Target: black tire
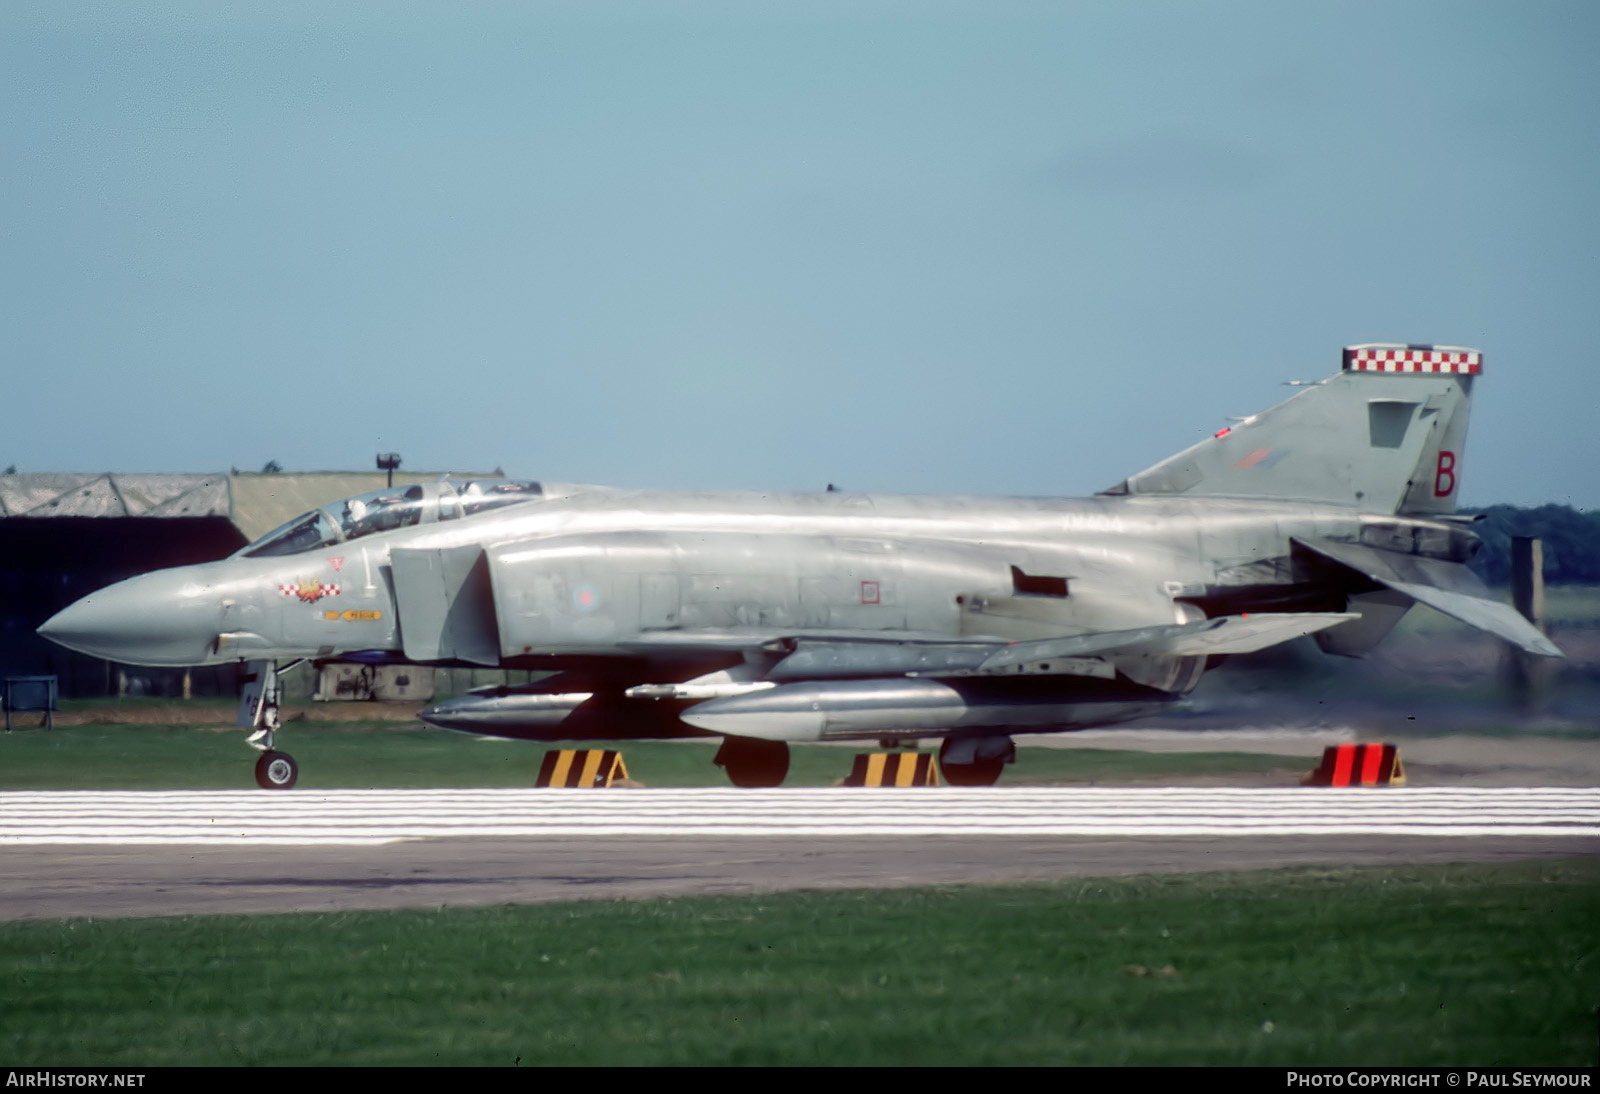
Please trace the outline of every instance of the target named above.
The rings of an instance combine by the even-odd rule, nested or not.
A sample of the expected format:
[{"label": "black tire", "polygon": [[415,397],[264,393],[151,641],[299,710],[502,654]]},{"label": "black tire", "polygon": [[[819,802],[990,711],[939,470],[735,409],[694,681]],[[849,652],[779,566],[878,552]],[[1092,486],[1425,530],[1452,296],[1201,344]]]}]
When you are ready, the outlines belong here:
[{"label": "black tire", "polygon": [[786,777],[790,763],[789,749],[786,743],[747,738],[726,737],[714,760],[715,764],[724,768],[734,786],[741,788],[772,788],[780,786]]},{"label": "black tire", "polygon": [[956,787],[994,786],[1005,766],[1002,761],[992,760],[965,765],[941,765],[941,770],[946,784]]},{"label": "black tire", "polygon": [[940,749],[940,771],[946,784],[955,787],[969,787],[994,786],[1006,765],[1005,757],[978,760],[968,764],[948,764],[944,758],[951,745],[947,739]]},{"label": "black tire", "polygon": [[298,776],[298,764],[289,754],[275,751],[266,751],[259,757],[255,770],[256,781],[261,788],[272,790],[288,790],[295,786]]}]

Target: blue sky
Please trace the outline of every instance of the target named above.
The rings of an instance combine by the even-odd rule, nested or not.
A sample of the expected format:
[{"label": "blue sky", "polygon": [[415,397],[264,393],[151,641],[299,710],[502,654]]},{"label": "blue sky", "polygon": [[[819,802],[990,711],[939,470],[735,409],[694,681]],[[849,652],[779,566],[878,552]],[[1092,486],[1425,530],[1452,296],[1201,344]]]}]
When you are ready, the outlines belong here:
[{"label": "blue sky", "polygon": [[1088,3],[77,4],[54,1],[0,6],[0,351],[5,413],[0,462],[31,471],[367,468],[378,450],[401,451],[407,468],[491,468],[551,480],[661,487],[1076,495],[1099,489],[1290,393],[1280,382],[1330,375],[1347,342],[1408,341],[1476,346],[1486,353],[1463,480],[1463,502],[1600,504],[1600,64],[1600,4],[1576,2]]}]

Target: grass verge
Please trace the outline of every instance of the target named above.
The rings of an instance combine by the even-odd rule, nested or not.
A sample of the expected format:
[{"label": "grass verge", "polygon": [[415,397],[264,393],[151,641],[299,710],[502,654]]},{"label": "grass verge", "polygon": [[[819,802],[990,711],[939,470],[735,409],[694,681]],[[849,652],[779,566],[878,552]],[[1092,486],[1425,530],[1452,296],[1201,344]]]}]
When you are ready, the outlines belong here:
[{"label": "grass verge", "polygon": [[[619,748],[632,779],[651,787],[727,786],[723,772],[712,764],[715,741],[602,741],[554,743],[501,740],[425,728],[366,727],[294,723],[279,734],[279,746],[293,754],[302,768],[298,789],[533,786],[546,749],[562,747]],[[0,738],[0,789],[253,789],[255,753],[244,745],[244,731],[137,725],[87,725],[20,731]],[[1173,775],[1285,772],[1285,786],[1294,784],[1294,770],[1315,767],[1315,761],[1234,753],[1168,754],[1072,749],[1024,748],[1001,780],[1007,785],[1105,781]],[[849,773],[855,749],[805,745],[793,747],[788,786],[828,786]]]},{"label": "grass verge", "polygon": [[831,893],[461,910],[0,924],[0,970],[11,1006],[0,1031],[0,1058],[25,1066],[206,1064],[963,1065],[1028,1064],[1583,1065],[1595,1062],[1595,1008],[1600,999],[1600,863],[1583,860],[1474,866],[1332,869],[1093,880],[1038,885]]}]

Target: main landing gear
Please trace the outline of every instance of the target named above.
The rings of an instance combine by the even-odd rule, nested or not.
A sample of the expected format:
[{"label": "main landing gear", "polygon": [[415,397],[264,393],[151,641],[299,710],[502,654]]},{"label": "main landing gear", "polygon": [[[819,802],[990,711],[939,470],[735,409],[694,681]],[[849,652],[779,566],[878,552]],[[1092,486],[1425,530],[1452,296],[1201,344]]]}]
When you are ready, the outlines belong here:
[{"label": "main landing gear", "polygon": [[715,764],[724,768],[734,786],[742,788],[770,788],[780,786],[786,777],[789,766],[789,748],[785,742],[730,736],[726,736],[714,759]]},{"label": "main landing gear", "polygon": [[293,757],[274,748],[275,732],[280,725],[279,702],[281,692],[280,675],[275,662],[249,662],[239,709],[238,724],[253,729],[247,743],[262,753],[255,766],[256,783],[263,789],[286,790],[293,788],[298,779],[298,766]]},{"label": "main landing gear", "polygon": [[1015,747],[1010,737],[947,738],[940,747],[940,770],[947,784],[954,787],[993,786],[1006,765],[1015,761]]}]

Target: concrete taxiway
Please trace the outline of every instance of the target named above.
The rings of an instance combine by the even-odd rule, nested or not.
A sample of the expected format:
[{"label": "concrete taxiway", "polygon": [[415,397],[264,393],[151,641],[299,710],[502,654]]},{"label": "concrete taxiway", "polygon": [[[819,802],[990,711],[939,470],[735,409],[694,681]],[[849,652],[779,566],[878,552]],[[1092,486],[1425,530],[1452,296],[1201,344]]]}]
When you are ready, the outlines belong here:
[{"label": "concrete taxiway", "polygon": [[0,918],[15,919],[432,907],[1052,879],[1141,873],[1369,864],[1412,864],[1600,854],[1600,794],[1590,789],[1276,790],[1222,789],[997,788],[988,790],[570,791],[330,791],[319,794],[14,792],[0,795]]},{"label": "concrete taxiway", "polygon": [[1055,880],[1120,875],[1291,867],[1478,862],[1600,854],[1600,838],[1289,837],[1141,838],[914,837],[901,839],[757,837],[664,837],[429,840],[368,847],[23,847],[0,851],[0,919],[119,917],[453,907],[829,889]]},{"label": "concrete taxiway", "polygon": [[[1237,825],[1225,834],[1197,834],[1196,826],[1229,814],[1246,790],[1269,823],[1291,824],[1282,803],[1319,800],[1282,775],[1271,788],[1250,776],[1219,788],[1202,776],[1171,798],[1192,810],[1156,826],[1148,799],[1131,798],[1096,831],[1083,809],[1109,788],[994,788],[969,794],[991,823],[1025,800],[1056,800],[1055,817],[1035,815],[1030,823],[1050,825],[1073,813],[1081,827],[974,835],[948,805],[965,800],[916,790],[835,792],[831,835],[705,827],[700,832],[670,831],[660,810],[626,833],[594,821],[596,811],[641,807],[649,791],[564,791],[542,803],[523,792],[463,792],[467,829],[420,823],[438,808],[440,792],[413,792],[434,804],[420,810],[366,791],[344,801],[344,813],[313,822],[342,845],[307,838],[317,796],[301,791],[200,795],[0,795],[0,876],[0,919],[148,916],[432,907],[1082,878],[1128,874],[1311,866],[1394,865],[1600,855],[1600,837],[1573,831],[1600,807],[1600,745],[1588,738],[1517,735],[1418,739],[1403,745],[1413,790],[1566,786],[1569,791],[1518,791],[1527,801],[1563,802],[1544,818],[1525,816],[1517,834],[1494,830],[1488,799],[1457,795],[1459,820],[1490,821],[1489,831],[1423,834],[1377,820],[1429,795],[1390,789],[1347,792],[1322,799],[1368,827],[1338,830]],[[1030,740],[1030,746],[1260,752],[1295,757],[1285,768],[1307,770],[1321,747],[1353,735],[1325,728],[1314,731],[1269,729],[1203,733],[1116,729]],[[722,788],[708,797],[713,813],[763,811],[756,797]],[[886,817],[909,810],[937,815],[921,835],[890,832]],[[839,830],[840,808],[865,816],[866,828],[853,835]],[[30,798],[55,803],[24,825],[19,807]],[[363,793],[372,805],[364,822],[349,823]],[[52,824],[61,827],[55,840],[28,843]],[[1228,791],[1214,802],[1192,794]],[[780,801],[806,797],[782,790]]]}]

